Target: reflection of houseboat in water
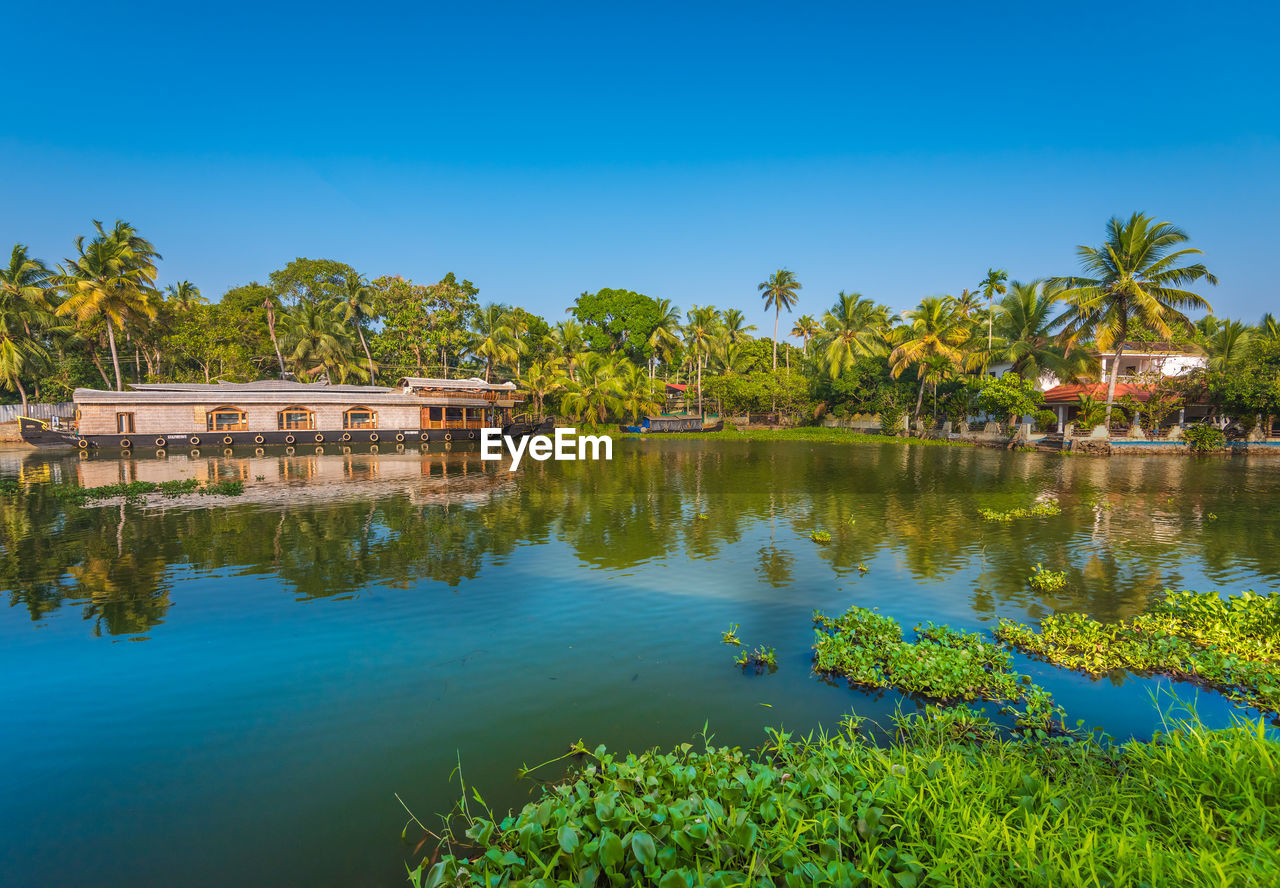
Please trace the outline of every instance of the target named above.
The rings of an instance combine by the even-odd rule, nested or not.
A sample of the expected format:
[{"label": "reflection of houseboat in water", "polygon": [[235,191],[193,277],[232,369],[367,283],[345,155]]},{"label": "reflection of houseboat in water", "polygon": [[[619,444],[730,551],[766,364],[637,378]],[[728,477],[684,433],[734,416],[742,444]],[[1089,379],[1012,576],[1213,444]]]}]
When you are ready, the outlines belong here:
[{"label": "reflection of houseboat in water", "polygon": [[73,396],[77,415],[71,430],[40,421],[24,417],[19,424],[23,439],[34,446],[93,448],[154,449],[217,446],[311,445],[357,443],[416,444],[431,441],[461,441],[479,439],[482,427],[500,428],[511,437],[552,430],[553,422],[512,413],[525,398],[511,382],[489,383],[479,379],[439,379],[404,377],[395,387],[313,384],[279,380],[207,384],[185,383],[136,384],[127,392],[76,389]]}]

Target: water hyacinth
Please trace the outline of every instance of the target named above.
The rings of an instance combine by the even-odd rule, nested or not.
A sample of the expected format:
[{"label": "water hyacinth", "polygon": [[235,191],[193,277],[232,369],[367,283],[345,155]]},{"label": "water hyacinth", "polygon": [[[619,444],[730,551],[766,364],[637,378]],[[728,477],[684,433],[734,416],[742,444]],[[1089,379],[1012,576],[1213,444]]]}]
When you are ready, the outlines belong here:
[{"label": "water hyacinth", "polygon": [[1028,654],[1066,668],[1098,676],[1120,668],[1148,674],[1162,674],[1214,688],[1231,699],[1271,713],[1280,713],[1280,592],[1262,596],[1249,592],[1224,599],[1214,593],[1167,592],[1165,599],[1145,615],[1107,625],[1080,614],[1058,614],[1044,618],[1038,630],[1011,620],[1001,620],[996,637]]},{"label": "water hyacinth", "polygon": [[1192,720],[1146,743],[1111,746],[1090,738],[1044,742],[1000,738],[981,717],[966,711],[927,709],[923,715],[898,716],[894,743],[880,748],[862,736],[858,720],[847,719],[837,734],[800,737],[774,730],[757,753],[703,743],[624,756],[575,743],[571,771],[518,811],[504,817],[470,811],[483,797],[466,785],[434,854],[409,872],[413,886],[656,886],[660,888],[772,886],[915,886],[1142,885],[1204,884],[1271,885],[1280,881],[1280,817],[1280,759],[1260,725],[1239,724],[1225,731],[1209,731]]}]

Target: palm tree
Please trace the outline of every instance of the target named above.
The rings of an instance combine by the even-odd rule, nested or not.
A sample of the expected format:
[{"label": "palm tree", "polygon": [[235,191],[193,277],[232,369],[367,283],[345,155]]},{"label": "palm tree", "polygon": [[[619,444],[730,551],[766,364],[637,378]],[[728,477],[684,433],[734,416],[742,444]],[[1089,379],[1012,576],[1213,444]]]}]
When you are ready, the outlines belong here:
[{"label": "palm tree", "polygon": [[324,373],[341,381],[354,372],[364,372],[353,361],[346,328],[333,313],[320,304],[305,301],[282,313],[283,341],[295,374],[314,378]]},{"label": "palm tree", "polygon": [[680,309],[669,300],[660,298],[656,300],[658,312],[658,320],[648,339],[648,345],[652,351],[653,357],[650,366],[650,378],[652,378],[656,369],[655,365],[659,357],[669,367],[673,361],[680,346],[678,334],[680,323]]},{"label": "palm tree", "polygon": [[472,354],[485,360],[485,381],[490,382],[494,361],[513,360],[516,353],[515,345],[509,329],[506,325],[507,306],[489,302],[476,313],[473,325],[473,340],[469,349]]},{"label": "palm tree", "polygon": [[1074,350],[1053,332],[1063,323],[1063,317],[1054,315],[1060,301],[1061,288],[1035,281],[1025,283],[1013,280],[1009,285],[1008,293],[995,308],[993,324],[994,337],[990,356],[993,360],[1010,362],[1013,372],[1028,380],[1037,380],[1048,371],[1065,383],[1080,374],[1082,360],[1087,362],[1090,356],[1080,348]]},{"label": "palm tree", "polygon": [[1253,329],[1238,321],[1226,321],[1215,325],[1216,329],[1205,339],[1205,346],[1209,356],[1208,369],[1212,371],[1229,372],[1246,356],[1252,344],[1255,335]]},{"label": "palm tree", "polygon": [[1157,222],[1142,213],[1134,213],[1126,222],[1114,216],[1107,224],[1105,243],[1097,248],[1080,245],[1077,250],[1085,276],[1053,279],[1052,283],[1065,288],[1059,297],[1070,306],[1065,320],[1071,334],[1091,330],[1098,348],[1113,355],[1107,395],[1105,423],[1110,423],[1121,359],[1130,330],[1141,326],[1165,338],[1172,336],[1174,325],[1188,330],[1192,326],[1183,309],[1210,309],[1209,303],[1199,295],[1181,287],[1200,280],[1216,285],[1217,280],[1202,263],[1178,265],[1187,256],[1201,254],[1201,250],[1179,246],[1189,240],[1187,233],[1168,222]]},{"label": "palm tree", "polygon": [[927,297],[916,308],[903,314],[908,324],[903,328],[902,340],[889,356],[892,377],[897,378],[909,367],[916,366],[919,383],[917,402],[913,418],[918,418],[921,407],[926,376],[939,372],[932,359],[941,357],[958,369],[963,363],[965,356],[963,348],[970,335],[970,326],[954,309],[951,303],[943,297]]},{"label": "palm tree", "polygon": [[1002,269],[989,269],[987,275],[979,284],[980,289],[988,301],[988,351],[993,347],[993,331],[994,297],[997,293],[1003,296],[1006,292],[1005,283],[1008,279],[1008,272]]},{"label": "palm tree", "polygon": [[287,373],[284,360],[277,336],[276,327],[276,300],[269,294],[262,304],[265,311],[269,335],[278,359],[281,378],[285,377]]},{"label": "palm tree", "polygon": [[728,309],[723,312],[722,328],[727,337],[729,342],[734,343],[751,339],[748,334],[757,329],[755,325],[747,325],[742,311],[738,309]]},{"label": "palm tree", "polygon": [[1272,342],[1280,341],[1280,322],[1269,312],[1263,315],[1259,322],[1257,329],[1258,340]]},{"label": "palm tree", "polygon": [[565,365],[570,381],[574,380],[579,362],[582,355],[587,349],[586,339],[581,324],[573,319],[557,323],[550,336],[554,347],[561,357],[565,358]]},{"label": "palm tree", "polygon": [[663,400],[655,391],[654,381],[648,376],[644,370],[625,358],[619,358],[614,368],[613,374],[616,391],[616,405],[620,412],[631,417],[633,423],[637,423],[641,414],[647,415],[658,412],[663,407]]},{"label": "palm tree", "polygon": [[[696,365],[699,415],[703,415],[702,374],[709,348],[718,329],[718,313],[713,306],[700,307],[695,305],[689,310],[685,327],[685,343]],[[775,352],[775,370],[776,368],[776,350]]]},{"label": "palm tree", "polygon": [[807,356],[808,352],[808,344],[811,339],[820,332],[821,327],[817,321],[810,315],[803,315],[796,322],[790,334],[792,336],[802,338],[802,350]]},{"label": "palm tree", "polygon": [[563,373],[565,359],[554,355],[544,361],[532,364],[524,375],[519,378],[520,388],[530,394],[534,400],[535,414],[542,415],[546,397],[565,388],[570,381]]},{"label": "palm tree", "polygon": [[342,283],[342,290],[334,309],[343,323],[350,323],[355,327],[359,341],[366,356],[371,385],[376,377],[371,354],[364,333],[365,324],[377,317],[380,311],[380,302],[377,294],[361,274],[348,273]]},{"label": "palm tree", "polygon": [[196,304],[204,304],[208,302],[201,294],[200,289],[189,281],[184,280],[176,284],[169,285],[166,289],[166,301],[175,312],[182,313],[188,310]]},{"label": "palm tree", "polygon": [[570,384],[562,400],[562,409],[577,420],[587,419],[589,424],[603,424],[609,413],[613,411],[617,404],[618,383],[614,374],[615,368],[604,356],[594,352],[589,352],[583,356],[579,369],[578,379]]},{"label": "palm tree", "polygon": [[27,410],[27,395],[21,380],[47,363],[49,356],[43,345],[33,334],[49,325],[52,307],[49,298],[53,274],[43,263],[30,257],[26,246],[16,243],[12,249],[9,267],[0,269],[0,383],[18,390],[24,416]]},{"label": "palm tree", "polygon": [[118,391],[123,389],[115,332],[129,325],[142,324],[155,318],[158,293],[154,286],[157,270],[154,261],[160,258],[149,241],[142,238],[125,222],[118,220],[110,233],[105,231],[101,222],[94,219],[97,236],[86,245],[84,236],[76,237],[75,244],[77,255],[67,259],[58,280],[68,297],[57,309],[58,315],[71,315],[79,325],[87,327],[98,321],[105,323]]},{"label": "palm tree", "polygon": [[773,371],[777,370],[777,361],[778,323],[780,311],[784,308],[790,312],[798,299],[798,291],[803,287],[790,270],[779,269],[764,282],[758,285],[758,289],[763,295],[765,309],[775,308],[775,325],[773,337]]},{"label": "palm tree", "polygon": [[979,309],[979,294],[966,288],[962,292],[961,297],[947,297],[953,304],[957,312],[964,318],[968,319]]},{"label": "palm tree", "polygon": [[889,309],[859,294],[841,291],[834,305],[824,314],[822,327],[814,339],[819,361],[833,380],[856,364],[857,358],[885,353],[885,333],[889,325]]}]

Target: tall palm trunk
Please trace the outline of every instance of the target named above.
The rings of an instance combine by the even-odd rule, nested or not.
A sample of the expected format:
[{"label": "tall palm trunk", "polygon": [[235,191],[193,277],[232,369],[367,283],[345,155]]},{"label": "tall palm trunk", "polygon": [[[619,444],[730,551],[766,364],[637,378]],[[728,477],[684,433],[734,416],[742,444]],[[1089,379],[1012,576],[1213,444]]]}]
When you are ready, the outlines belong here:
[{"label": "tall palm trunk", "polygon": [[108,318],[107,325],[108,338],[116,381],[116,391],[123,391],[121,373],[116,344],[113,329],[113,324]]},{"label": "tall palm trunk", "polygon": [[283,379],[286,373],[285,365],[276,335],[274,307],[269,299],[264,301],[264,307],[267,313],[267,318],[269,333],[279,363],[281,379]]},{"label": "tall palm trunk", "polygon": [[917,402],[913,416],[913,421],[918,419],[922,404],[923,393],[925,384],[925,377],[921,373]]},{"label": "tall palm trunk", "polygon": [[15,374],[14,381],[20,395],[22,415],[25,416],[28,408],[27,395],[19,377]]},{"label": "tall palm trunk", "polygon": [[1119,368],[1121,357],[1124,351],[1124,342],[1122,338],[1114,356],[1113,363],[1109,377],[1105,419],[1104,421],[1108,429],[1110,429],[1110,422],[1118,379]]},{"label": "tall palm trunk", "polygon": [[699,417],[704,417],[703,411],[702,378],[702,365],[701,360],[697,360],[697,375],[698,399]]},{"label": "tall palm trunk", "polygon": [[375,385],[375,375],[374,368],[370,352],[365,339],[362,328],[358,322],[356,324],[360,341],[363,349],[366,355],[370,377],[369,385]]},{"label": "tall palm trunk", "polygon": [[778,328],[780,313],[780,304],[775,309],[775,325],[773,335],[773,347],[772,368],[776,373],[777,365],[777,354]]}]

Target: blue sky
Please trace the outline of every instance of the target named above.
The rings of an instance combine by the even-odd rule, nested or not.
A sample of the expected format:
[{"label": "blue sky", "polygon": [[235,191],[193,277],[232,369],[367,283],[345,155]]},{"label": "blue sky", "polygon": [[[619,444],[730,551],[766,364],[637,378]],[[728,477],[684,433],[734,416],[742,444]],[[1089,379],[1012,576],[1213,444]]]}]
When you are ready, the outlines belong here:
[{"label": "blue sky", "polygon": [[481,299],[517,303],[557,321],[578,293],[610,285],[695,304],[744,307],[767,330],[755,286],[778,266],[793,269],[804,285],[797,313],[821,313],[844,288],[905,309],[925,296],[973,287],[992,264],[1022,279],[1075,271],[1075,245],[1098,242],[1107,217],[1141,210],[1184,226],[1222,283],[1205,291],[1219,313],[1254,320],[1264,310],[1280,311],[1273,269],[1280,211],[1280,74],[1273,45],[1280,14],[1269,4],[1112,3],[720,4],[206,4],[24,4],[5,13],[8,112],[0,123],[0,244],[22,241],[47,260],[62,259],[93,218],[127,218],[158,245],[163,283],[189,278],[213,298],[300,255],[342,259],[371,277],[396,272],[427,283],[452,270],[481,287]]}]

